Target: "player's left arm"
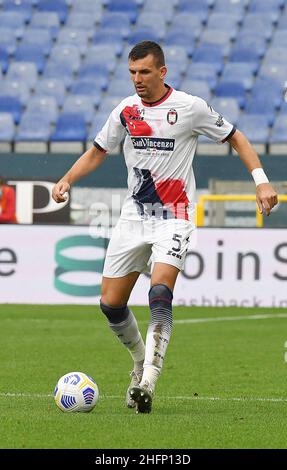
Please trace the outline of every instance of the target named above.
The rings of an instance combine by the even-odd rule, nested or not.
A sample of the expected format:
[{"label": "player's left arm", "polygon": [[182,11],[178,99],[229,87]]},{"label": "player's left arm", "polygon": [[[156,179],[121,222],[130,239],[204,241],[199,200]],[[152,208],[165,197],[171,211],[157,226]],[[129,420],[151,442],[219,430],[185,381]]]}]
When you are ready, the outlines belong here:
[{"label": "player's left arm", "polygon": [[229,140],[232,146],[237,152],[240,158],[252,175],[256,185],[256,198],[259,209],[261,213],[265,212],[268,216],[272,209],[278,202],[277,193],[269,182],[267,177],[264,172],[258,155],[244,134],[238,130],[236,131]]}]

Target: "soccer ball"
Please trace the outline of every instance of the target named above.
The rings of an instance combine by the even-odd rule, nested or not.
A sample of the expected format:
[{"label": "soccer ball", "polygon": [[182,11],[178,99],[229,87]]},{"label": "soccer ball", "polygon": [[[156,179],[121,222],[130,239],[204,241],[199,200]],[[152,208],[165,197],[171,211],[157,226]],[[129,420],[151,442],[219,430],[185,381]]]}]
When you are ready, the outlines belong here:
[{"label": "soccer ball", "polygon": [[56,385],[54,392],[54,397],[56,404],[60,409],[61,411],[68,412],[90,412],[95,406],[99,397],[99,391],[96,382],[88,375],[82,372],[70,372],[61,377]]}]

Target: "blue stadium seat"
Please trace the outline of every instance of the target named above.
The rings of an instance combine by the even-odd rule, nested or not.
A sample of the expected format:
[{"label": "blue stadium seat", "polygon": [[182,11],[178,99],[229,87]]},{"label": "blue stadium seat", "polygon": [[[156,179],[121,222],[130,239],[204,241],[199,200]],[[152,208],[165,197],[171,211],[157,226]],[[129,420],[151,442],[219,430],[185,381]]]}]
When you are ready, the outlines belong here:
[{"label": "blue stadium seat", "polygon": [[39,95],[35,95],[30,98],[26,109],[26,113],[33,114],[42,114],[48,119],[49,123],[55,123],[57,120],[59,112],[58,107],[57,99],[53,96]]},{"label": "blue stadium seat", "polygon": [[170,27],[168,33],[183,32],[187,34],[192,35],[195,39],[199,38],[203,28],[200,18],[193,14],[187,13],[178,13],[174,15],[174,16]]},{"label": "blue stadium seat", "polygon": [[110,96],[108,95],[104,97],[100,105],[100,111],[103,112],[110,113],[113,109],[119,105],[121,101],[126,97],[122,95],[115,97],[117,96]]},{"label": "blue stadium seat", "polygon": [[103,13],[103,9],[102,4],[93,0],[88,2],[87,3],[87,0],[79,2],[74,2],[72,12],[76,14],[83,13],[88,13],[93,18],[95,23],[98,24],[101,22],[102,17]]},{"label": "blue stadium seat", "polygon": [[75,113],[62,113],[59,117],[54,131],[51,136],[51,141],[54,142],[65,141],[69,142],[82,141],[82,142],[87,140],[87,133],[85,121],[83,117]]},{"label": "blue stadium seat", "polygon": [[5,27],[4,26],[7,28],[13,29],[15,35],[18,39],[22,38],[24,32],[25,26],[25,15],[20,12],[6,12],[0,11],[0,23],[1,27]]},{"label": "blue stadium seat", "polygon": [[74,113],[80,116],[82,116],[86,124],[90,124],[92,121],[95,112],[95,108],[93,103],[89,97],[85,95],[69,95],[66,99],[63,104],[63,112],[68,113]]},{"label": "blue stadium seat", "polygon": [[244,115],[239,117],[237,125],[238,129],[243,132],[252,143],[267,143],[269,136],[270,128],[269,130],[268,119],[266,116],[258,115]]},{"label": "blue stadium seat", "polygon": [[285,47],[275,46],[271,46],[267,51],[265,56],[264,59],[264,64],[268,63],[273,64],[280,64],[278,65],[284,64],[285,61],[286,63],[286,49]]},{"label": "blue stadium seat", "polygon": [[245,31],[243,35],[240,31],[237,35],[236,41],[236,45],[235,46],[242,50],[250,49],[254,50],[259,58],[261,58],[264,56],[267,49],[266,41],[264,37],[262,35],[258,35],[257,31],[246,33]]},{"label": "blue stadium seat", "polygon": [[45,78],[39,81],[38,81],[35,87],[35,92],[36,96],[42,96],[53,97],[56,99],[57,103],[58,106],[62,106],[64,99],[66,91],[66,86],[63,80],[61,79],[51,79],[47,78],[46,80]]},{"label": "blue stadium seat", "polygon": [[213,6],[213,12],[220,13],[229,13],[238,15],[238,17],[243,17],[245,10],[246,6],[248,5],[250,0],[236,0],[238,1],[230,0],[220,0],[219,2],[215,2]]},{"label": "blue stadium seat", "polygon": [[115,97],[122,96],[128,96],[133,95],[136,93],[135,89],[131,80],[113,78],[110,82],[108,90],[108,95],[111,96],[117,96]]},{"label": "blue stadium seat", "polygon": [[116,56],[117,52],[116,45],[112,44],[100,44],[96,45],[93,45],[88,48],[84,61],[84,65],[89,64],[99,63],[103,62],[103,58],[105,58],[106,67],[110,72],[114,71],[116,64]]},{"label": "blue stadium seat", "polygon": [[230,54],[229,58],[230,62],[247,62],[255,64],[259,64],[260,58],[260,56],[257,50],[255,49],[244,48],[239,46],[235,45],[231,51]]},{"label": "blue stadium seat", "polygon": [[225,56],[227,56],[230,49],[230,41],[236,37],[236,31],[234,30],[225,30],[221,29],[207,28],[202,34],[200,38],[200,45],[209,45],[225,46],[224,53]]},{"label": "blue stadium seat", "polygon": [[245,96],[245,90],[243,85],[242,84],[235,81],[222,80],[216,87],[214,92],[216,97],[228,97],[235,98],[237,101],[240,108],[244,108],[246,99]]},{"label": "blue stadium seat", "polygon": [[223,80],[236,81],[242,83],[246,91],[250,91],[254,83],[255,75],[256,70],[253,63],[230,62],[225,64],[222,74]]},{"label": "blue stadium seat", "polygon": [[88,47],[88,32],[79,28],[64,27],[60,31],[57,40],[57,46],[71,46],[76,47],[79,51],[81,55],[85,55]]},{"label": "blue stadium seat", "polygon": [[228,97],[224,98],[218,97],[216,97],[211,100],[211,104],[214,109],[226,119],[231,123],[236,126],[240,113],[240,109],[238,105],[237,100],[234,98],[230,98]]},{"label": "blue stadium seat", "polygon": [[95,23],[96,22],[95,18],[87,13],[85,13],[71,12],[68,17],[66,23],[66,27],[80,29],[86,31],[89,38],[93,38],[92,37],[94,33]]},{"label": "blue stadium seat", "polygon": [[63,64],[59,61],[55,62],[51,61],[47,63],[43,74],[43,78],[48,79],[55,79],[64,82],[66,88],[69,88],[73,81],[73,64],[67,63]]},{"label": "blue stadium seat", "polygon": [[95,106],[99,106],[101,101],[102,95],[102,84],[100,80],[79,80],[75,82],[71,85],[70,92],[73,95],[77,95],[88,96],[94,105]]},{"label": "blue stadium seat", "polygon": [[101,81],[102,85],[102,89],[105,90],[107,89],[109,80],[109,71],[108,67],[106,63],[94,63],[90,64],[82,65],[80,69],[78,74],[78,78],[82,80],[96,80],[97,82]]},{"label": "blue stadium seat", "polygon": [[51,33],[48,29],[36,28],[32,28],[30,27],[25,30],[21,43],[21,46],[30,46],[32,45],[37,47],[45,56],[49,56],[52,46],[52,37]]},{"label": "blue stadium seat", "polygon": [[1,47],[0,48],[0,61],[1,71],[5,73],[6,73],[7,69],[8,69],[9,61],[9,56],[7,51]]},{"label": "blue stadium seat", "polygon": [[161,40],[160,35],[157,31],[155,27],[154,29],[148,28],[138,28],[130,34],[128,41],[131,46],[133,46],[137,43],[146,40],[154,41],[156,42],[160,42]]},{"label": "blue stadium seat", "polygon": [[29,26],[31,28],[38,28],[45,29],[49,30],[53,39],[57,37],[59,31],[60,23],[59,18],[57,14],[53,12],[42,12],[36,11],[38,12],[35,12],[32,18],[31,22]]},{"label": "blue stadium seat", "polygon": [[201,22],[205,24],[207,22],[210,10],[209,9],[211,2],[210,2],[206,0],[193,0],[191,3],[190,0],[180,0],[178,4],[178,11],[181,12],[188,12],[194,14],[198,17],[200,18]]},{"label": "blue stadium seat", "polygon": [[74,45],[57,45],[52,48],[50,56],[50,63],[59,64],[62,66],[66,66],[70,68],[74,72],[78,72],[81,62],[80,51],[78,47]]},{"label": "blue stadium seat", "polygon": [[12,96],[17,98],[20,100],[21,104],[26,105],[30,97],[30,93],[29,86],[22,80],[4,80],[0,82],[0,95]]},{"label": "blue stadium seat", "polygon": [[0,112],[0,141],[3,142],[9,142],[13,140],[15,133],[15,127],[14,123],[13,116],[11,113],[5,112]]},{"label": "blue stadium seat", "polygon": [[267,118],[269,126],[273,125],[275,117],[275,105],[272,95],[271,97],[267,95],[264,95],[259,97],[257,96],[249,98],[246,104],[244,111],[246,115],[255,114],[261,115]]},{"label": "blue stadium seat", "polygon": [[65,23],[68,15],[68,7],[64,0],[42,0],[38,5],[38,11],[41,12],[50,12],[55,13],[58,15],[59,19],[62,24]]},{"label": "blue stadium seat", "polygon": [[263,78],[267,78],[275,80],[282,84],[286,81],[287,71],[287,66],[284,62],[284,64],[263,63],[260,69],[260,76]]},{"label": "blue stadium seat", "polygon": [[272,19],[268,13],[267,14],[247,13],[244,18],[243,25],[242,24],[241,34],[244,34],[256,31],[258,35],[261,33],[265,38],[266,40],[270,40],[272,36],[273,32],[273,24]]},{"label": "blue stadium seat", "polygon": [[129,17],[122,12],[108,12],[103,15],[101,23],[101,28],[104,29],[114,29],[114,30],[119,32],[123,39],[127,39],[129,36],[131,32],[131,26]]},{"label": "blue stadium seat", "polygon": [[31,20],[32,14],[32,8],[31,4],[28,3],[30,2],[15,0],[3,0],[2,7],[3,11],[6,12],[18,13],[19,12],[24,17],[25,23],[27,23]]},{"label": "blue stadium seat", "polygon": [[222,50],[217,46],[199,46],[195,51],[194,55],[193,56],[193,62],[196,63],[208,64],[212,63],[215,67],[218,74],[222,72],[224,62],[224,58]]},{"label": "blue stadium seat", "polygon": [[107,6],[107,10],[111,12],[121,12],[128,16],[131,22],[134,23],[136,22],[138,14],[138,5],[135,0],[129,0],[129,2],[126,2],[126,0],[112,0]]},{"label": "blue stadium seat", "polygon": [[213,29],[223,31],[229,31],[235,38],[234,34],[236,34],[238,27],[239,24],[242,19],[242,16],[237,14],[227,13],[220,13],[214,12],[216,13],[211,13],[208,20],[208,24],[207,25],[208,29]]},{"label": "blue stadium seat", "polygon": [[153,29],[151,30],[156,29],[159,37],[161,41],[165,37],[166,31],[166,22],[164,17],[162,13],[152,12],[143,12],[138,16],[137,23],[136,25],[138,29],[142,28]]},{"label": "blue stadium seat", "polygon": [[101,29],[97,31],[94,35],[93,40],[94,45],[113,45],[114,50],[117,57],[121,56],[123,52],[124,48],[124,43],[122,37],[119,32],[119,31],[108,28],[106,29]]},{"label": "blue stadium seat", "polygon": [[98,133],[102,128],[106,122],[109,116],[110,112],[108,111],[102,110],[104,111],[98,111],[95,115],[92,122],[90,130],[88,136],[88,140],[92,142]]},{"label": "blue stadium seat", "polygon": [[5,26],[0,26],[0,46],[1,50],[3,50],[8,53],[9,56],[13,55],[16,49],[17,45],[17,40],[16,35],[13,29]]},{"label": "blue stadium seat", "polygon": [[254,84],[251,96],[254,98],[262,99],[260,98],[265,97],[272,99],[273,102],[276,109],[279,109],[282,103],[283,96],[281,83],[271,78],[264,78],[259,76]]},{"label": "blue stadium seat", "polygon": [[180,90],[192,95],[198,96],[202,98],[207,101],[209,101],[211,97],[211,92],[208,83],[200,80],[185,79],[184,81],[183,79],[181,86],[180,85]]},{"label": "blue stadium seat", "polygon": [[287,30],[285,30],[277,29],[277,31],[276,29],[272,38],[272,42],[271,46],[274,47],[274,46],[285,47],[286,49],[287,45]]},{"label": "blue stadium seat", "polygon": [[167,23],[170,23],[173,17],[174,13],[174,6],[172,2],[166,2],[166,0],[156,0],[158,1],[150,0],[145,0],[142,12],[146,12],[153,13],[157,12],[161,14],[164,19]]},{"label": "blue stadium seat", "polygon": [[10,96],[0,95],[0,113],[5,112],[3,113],[8,113],[12,114],[15,125],[19,123],[22,111],[22,105],[19,99],[15,97]]},{"label": "blue stadium seat", "polygon": [[7,79],[12,81],[15,80],[20,80],[24,82],[28,85],[31,90],[34,89],[36,83],[38,78],[37,69],[35,63],[25,62],[12,62],[9,67],[7,74]]},{"label": "blue stadium seat", "polygon": [[130,80],[130,75],[128,67],[128,64],[126,60],[122,60],[122,61],[118,63],[114,72],[114,78],[128,80]]},{"label": "blue stadium seat", "polygon": [[213,91],[216,85],[218,78],[218,68],[217,64],[209,63],[196,63],[192,62],[188,68],[186,75],[187,78],[194,79],[198,79],[206,81],[209,85],[209,86],[212,92]]},{"label": "blue stadium seat", "polygon": [[44,69],[45,65],[45,58],[44,51],[40,48],[38,44],[30,44],[26,45],[24,44],[20,44],[17,49],[14,56],[16,62],[28,62],[33,63],[36,65],[37,71],[38,73],[42,73]]},{"label": "blue stadium seat", "polygon": [[287,10],[285,7],[285,9],[282,15],[281,15],[277,25],[277,30],[286,30],[287,26]]},{"label": "blue stadium seat", "polygon": [[270,140],[269,138],[270,143],[287,143],[287,135],[286,131],[287,127],[287,113],[285,114],[279,115],[275,120],[271,133]]},{"label": "blue stadium seat", "polygon": [[173,89],[180,90],[183,78],[182,79],[182,75],[180,75],[176,64],[173,66],[172,62],[167,68],[167,74],[165,82],[173,88]]},{"label": "blue stadium seat", "polygon": [[165,46],[179,46],[184,47],[187,53],[188,57],[190,57],[193,55],[195,48],[195,39],[193,35],[193,34],[192,30],[190,35],[185,32],[177,31],[173,31],[175,32],[168,33],[165,38]]},{"label": "blue stadium seat", "polygon": [[37,112],[39,113],[25,113],[22,115],[18,130],[15,139],[17,142],[21,141],[36,142],[48,142],[50,135],[50,124],[48,116],[41,114],[43,113]]},{"label": "blue stadium seat", "polygon": [[184,47],[174,45],[176,46],[166,46],[164,51],[166,63],[170,70],[171,67],[176,67],[179,73],[183,73],[186,71],[188,64],[188,60],[187,53]]},{"label": "blue stadium seat", "polygon": [[280,14],[280,9],[283,8],[284,4],[284,0],[251,0],[249,6],[248,11],[251,13],[268,13],[271,17],[273,22],[277,22]]}]

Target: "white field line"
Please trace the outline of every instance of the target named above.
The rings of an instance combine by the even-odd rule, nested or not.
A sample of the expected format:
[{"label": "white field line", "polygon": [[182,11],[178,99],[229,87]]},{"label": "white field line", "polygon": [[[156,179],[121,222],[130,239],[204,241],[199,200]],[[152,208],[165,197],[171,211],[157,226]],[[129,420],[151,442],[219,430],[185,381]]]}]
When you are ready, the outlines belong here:
[{"label": "white field line", "polygon": [[220,317],[198,318],[174,320],[173,323],[176,324],[200,323],[211,322],[233,321],[250,320],[261,320],[277,318],[287,318],[287,313],[280,313],[276,314],[261,314],[236,316]]},{"label": "white field line", "polygon": [[[276,398],[268,397],[210,397],[188,396],[162,396],[158,399],[165,400],[179,400],[183,401],[187,400],[196,401],[227,401],[250,402],[287,402],[287,398],[280,397]],[[53,394],[22,393],[0,392],[0,397],[7,398],[52,398]],[[122,399],[122,396],[106,395],[101,395],[99,399]]]}]

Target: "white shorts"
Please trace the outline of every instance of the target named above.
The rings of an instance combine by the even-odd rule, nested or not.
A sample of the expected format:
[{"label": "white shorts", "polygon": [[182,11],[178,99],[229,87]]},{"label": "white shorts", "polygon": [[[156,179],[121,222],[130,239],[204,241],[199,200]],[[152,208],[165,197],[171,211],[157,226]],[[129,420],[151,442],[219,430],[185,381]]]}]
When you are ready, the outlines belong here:
[{"label": "white shorts", "polygon": [[138,220],[126,220],[120,218],[113,231],[107,250],[103,272],[103,276],[111,278],[121,277],[133,272],[150,272],[152,265],[156,262],[166,263],[176,267],[181,271],[184,266],[184,262],[190,239],[191,233],[195,228],[192,222],[181,219],[170,219],[164,220],[160,219]]}]

